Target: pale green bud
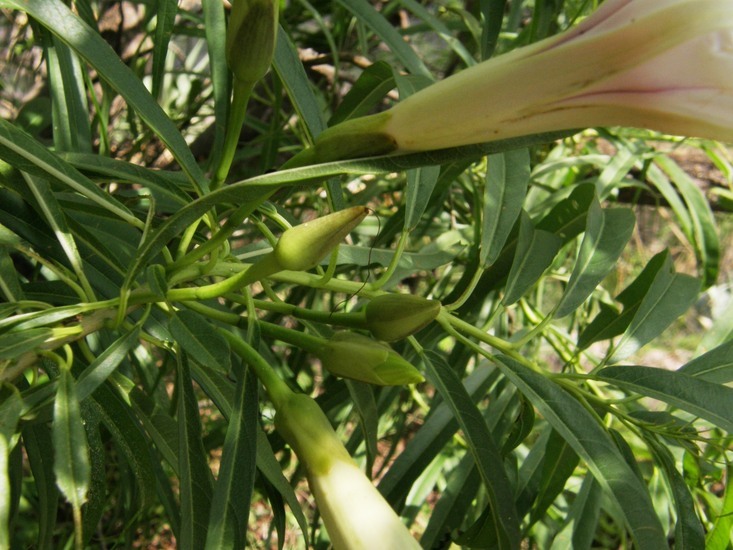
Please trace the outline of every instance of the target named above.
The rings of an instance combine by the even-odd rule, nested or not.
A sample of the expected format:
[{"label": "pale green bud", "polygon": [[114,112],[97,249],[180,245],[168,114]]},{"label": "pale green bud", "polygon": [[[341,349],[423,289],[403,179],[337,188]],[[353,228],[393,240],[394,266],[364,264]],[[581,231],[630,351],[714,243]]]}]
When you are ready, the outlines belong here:
[{"label": "pale green bud", "polygon": [[321,349],[316,352],[320,359],[324,368],[334,375],[378,385],[402,385],[423,382],[424,378],[417,369],[386,344],[371,339],[361,334],[344,331],[337,333],[322,345]]},{"label": "pale green bud", "polygon": [[357,206],[332,213],[304,223],[286,230],[280,238],[274,250],[274,256],[282,269],[294,271],[304,271],[313,268],[335,248],[367,215],[368,209],[363,206]]},{"label": "pale green bud", "polygon": [[232,7],[227,29],[226,44],[226,50],[227,62],[236,80],[252,85],[266,75],[270,67],[274,53],[276,41],[279,2],[275,0],[232,0]]},{"label": "pale green bud", "polygon": [[275,418],[275,427],[284,439],[292,448],[305,468],[309,485],[333,547],[337,550],[371,550],[376,548],[390,550],[418,550],[420,546],[385,499],[355,463],[333,429],[328,419],[314,400],[304,394],[294,394],[278,408]]},{"label": "pale green bud", "polygon": [[384,294],[372,299],[366,307],[366,321],[367,327],[376,338],[388,342],[399,340],[411,335],[423,328],[436,318],[441,308],[440,302],[408,294]]}]

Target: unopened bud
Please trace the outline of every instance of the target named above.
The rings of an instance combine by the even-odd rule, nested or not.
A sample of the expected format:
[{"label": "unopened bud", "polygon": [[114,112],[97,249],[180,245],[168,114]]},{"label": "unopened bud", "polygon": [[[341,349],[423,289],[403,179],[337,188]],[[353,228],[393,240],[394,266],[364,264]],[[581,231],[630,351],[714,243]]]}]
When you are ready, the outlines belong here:
[{"label": "unopened bud", "polygon": [[355,227],[366,217],[368,210],[365,206],[357,206],[332,213],[291,228],[285,231],[278,242],[274,250],[275,257],[282,269],[297,271],[303,271],[313,268],[335,248],[348,234]]},{"label": "unopened bud", "polygon": [[317,353],[321,360],[323,367],[331,373],[338,376],[383,386],[412,384],[422,382],[424,378],[417,369],[386,344],[376,341],[357,333],[344,331],[337,333],[328,340]]},{"label": "unopened bud", "polygon": [[236,80],[244,83],[253,84],[265,76],[270,67],[275,49],[278,19],[278,8],[279,2],[275,0],[232,0],[232,8],[227,30],[226,43],[226,50],[227,62]]},{"label": "unopened bud", "polygon": [[278,408],[275,418],[276,429],[295,452],[305,469],[309,485],[334,549],[368,549],[377,548],[409,550],[419,549],[420,546],[385,499],[355,463],[333,429],[328,419],[312,398],[301,394],[295,394]]},{"label": "unopened bud", "polygon": [[385,294],[372,299],[366,307],[366,326],[377,339],[389,342],[398,340],[413,334],[423,328],[436,318],[441,308],[440,302],[408,294]]}]

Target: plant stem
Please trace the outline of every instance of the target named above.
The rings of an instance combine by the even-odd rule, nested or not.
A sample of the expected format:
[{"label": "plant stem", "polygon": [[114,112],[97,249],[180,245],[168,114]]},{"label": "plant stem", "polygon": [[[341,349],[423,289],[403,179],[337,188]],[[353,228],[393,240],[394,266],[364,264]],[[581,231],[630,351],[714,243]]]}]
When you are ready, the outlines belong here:
[{"label": "plant stem", "polygon": [[255,83],[248,82],[244,82],[234,79],[234,85],[232,104],[230,108],[222,157],[210,185],[212,191],[220,187],[225,180],[229,172],[234,157],[245,118],[247,105]]},{"label": "plant stem", "polygon": [[226,293],[231,292],[248,285],[280,270],[279,264],[271,252],[261,257],[259,261],[251,265],[246,269],[222,281],[208,285],[196,287],[173,289],[167,293],[166,298],[171,301],[192,300],[198,300],[216,298]]},{"label": "plant stem", "polygon": [[265,388],[276,410],[279,410],[284,404],[294,393],[265,360],[253,347],[227,330],[222,329],[218,329],[220,333],[225,337],[232,347],[232,350],[238,355],[248,364]]}]

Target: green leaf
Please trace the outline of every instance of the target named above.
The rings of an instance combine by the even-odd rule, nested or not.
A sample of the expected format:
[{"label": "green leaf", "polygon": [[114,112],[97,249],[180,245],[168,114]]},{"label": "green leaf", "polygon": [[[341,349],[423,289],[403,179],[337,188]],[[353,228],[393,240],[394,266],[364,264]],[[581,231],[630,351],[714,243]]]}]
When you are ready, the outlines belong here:
[{"label": "green leaf", "polygon": [[495,359],[500,369],[536,407],[540,413],[567,442],[587,465],[589,470],[604,490],[617,506],[620,514],[629,528],[637,546],[646,549],[668,549],[666,537],[654,510],[649,492],[622,455],[611,436],[591,413],[571,395],[544,376],[533,371],[515,360],[505,356],[500,356]]},{"label": "green leaf", "polygon": [[726,485],[724,498],[718,514],[715,518],[713,527],[708,533],[706,537],[706,544],[705,548],[711,549],[726,549],[730,547],[731,541],[731,531],[733,528],[733,465],[728,464],[726,470]]},{"label": "green leaf", "polygon": [[140,326],[136,325],[133,329],[116,340],[86,368],[80,374],[77,379],[76,386],[77,398],[81,402],[93,393],[115,370],[126,357],[133,347],[139,344]]},{"label": "green leaf", "polygon": [[[367,462],[366,472],[369,474],[372,470],[375,458],[378,454],[377,442],[378,442],[378,431],[379,415],[374,396],[374,392],[371,385],[350,380],[345,379],[344,382],[348,390],[353,404],[353,408],[357,415],[362,436],[365,443]],[[353,446],[347,444],[347,449],[352,450]],[[355,431],[353,438],[358,433]]]},{"label": "green leaf", "polygon": [[604,368],[597,373],[598,379],[606,381],[626,390],[657,399],[698,416],[729,432],[733,432],[733,388],[699,379],[688,375],[659,368],[640,366],[615,366]]},{"label": "green leaf", "polygon": [[431,78],[431,74],[418,55],[396,30],[394,26],[390,23],[369,3],[364,0],[336,0],[340,4],[352,13],[361,22],[368,27],[388,46],[391,51],[410,73]]},{"label": "green leaf", "polygon": [[90,466],[88,445],[73,376],[67,368],[62,368],[59,375],[59,381],[54,406],[53,435],[54,461],[54,470],[57,486],[75,510],[80,512],[82,504],[86,501],[89,488],[91,471]]},{"label": "green leaf", "polygon": [[137,484],[138,504],[143,507],[155,502],[156,486],[155,480],[156,472],[159,467],[157,456],[152,459],[150,440],[142,430],[138,419],[134,414],[127,399],[127,394],[122,393],[108,382],[98,387],[94,394],[85,400],[84,405],[93,408],[95,414],[101,418],[105,428],[111,435],[116,447],[124,458]]},{"label": "green leaf", "polygon": [[179,477],[178,460],[179,445],[178,438],[178,426],[175,420],[162,408],[162,404],[156,402],[136,387],[131,393],[132,408],[145,429],[150,440],[155,446],[160,454],[172,469],[175,475]]},{"label": "green leaf", "polygon": [[86,300],[93,300],[95,295],[84,271],[85,265],[81,258],[76,242],[68,226],[65,213],[52,191],[50,185],[46,180],[25,174],[26,181],[38,204],[40,212],[54,233],[64,252],[68,261],[75,273],[86,295]]},{"label": "green leaf", "polygon": [[303,537],[305,546],[309,548],[308,538],[309,528],[309,524],[304,514],[300,503],[290,483],[283,474],[281,467],[264,432],[258,426],[257,433],[257,468],[272,487],[287,503],[299,526]]},{"label": "green leaf", "polygon": [[198,363],[210,368],[214,368],[226,373],[231,368],[231,354],[229,344],[204,317],[190,310],[181,310],[171,317],[168,324],[171,334],[178,344]]},{"label": "green leaf", "polygon": [[105,81],[123,97],[126,101],[162,140],[194,184],[205,189],[206,181],[183,137],[170,119],[147,90],[141,80],[126,66],[102,37],[75,14],[60,0],[7,0],[6,5],[27,13],[67,44],[92,66]]},{"label": "green leaf", "polygon": [[424,212],[432,194],[440,174],[440,166],[426,166],[407,171],[407,184],[405,194],[405,218],[404,227],[406,231],[412,231],[419,222]]},{"label": "green leaf", "polygon": [[664,250],[653,257],[645,266],[641,273],[615,299],[624,306],[621,313],[614,308],[602,302],[600,304],[601,311],[583,331],[578,338],[578,346],[583,350],[593,343],[602,340],[612,338],[621,334],[628,328],[642,301],[648,292],[660,270],[665,266],[669,268],[667,264],[669,254],[669,250]]},{"label": "green leaf", "polygon": [[13,359],[27,352],[35,350],[39,346],[51,337],[53,333],[51,329],[47,328],[36,328],[0,335],[0,359]]},{"label": "green leaf", "polygon": [[660,155],[655,158],[656,164],[666,172],[681,194],[687,206],[692,224],[692,231],[688,233],[688,238],[695,248],[697,257],[701,264],[703,289],[715,283],[719,272],[720,252],[720,244],[716,228],[716,223],[709,202],[700,188],[693,180],[676,162],[666,155]]},{"label": "green leaf", "polygon": [[457,467],[451,469],[448,474],[445,489],[441,492],[440,497],[430,515],[427,526],[420,539],[421,544],[423,548],[438,548],[443,541],[453,532],[460,528],[466,517],[469,508],[481,483],[481,479],[472,457],[466,454],[461,460]]},{"label": "green leaf", "polygon": [[540,278],[545,271],[552,263],[562,244],[560,237],[552,233],[535,229],[533,224],[526,212],[522,211],[520,221],[520,226],[515,256],[507,280],[505,292],[502,302],[506,305],[510,305],[518,301]]},{"label": "green leaf", "polygon": [[12,498],[18,494],[11,485],[11,454],[17,442],[17,425],[23,411],[23,401],[20,394],[15,387],[0,387],[0,548],[10,548],[11,535],[8,528],[11,523],[11,516],[13,505]]},{"label": "green leaf", "polygon": [[345,96],[336,110],[329,120],[327,125],[332,126],[351,118],[367,115],[376,106],[381,102],[386,94],[395,87],[395,79],[393,71],[389,64],[383,61],[377,61],[365,69]]},{"label": "green leaf", "polygon": [[682,366],[678,371],[686,375],[711,382],[722,384],[726,384],[733,381],[733,340],[730,340],[722,344]]},{"label": "green leaf", "polygon": [[273,61],[273,68],[282,82],[293,105],[308,134],[312,140],[326,128],[326,124],[322,114],[322,110],[315,95],[298,55],[297,49],[288,37],[287,31],[282,27],[278,29],[276,45]]},{"label": "green leaf", "polygon": [[244,548],[250,504],[255,478],[256,451],[256,430],[259,413],[258,402],[258,379],[248,370],[239,367],[234,405],[227,430],[223,447],[218,479],[215,483],[206,538],[206,548],[216,549],[227,548]]},{"label": "green leaf", "polygon": [[[378,488],[384,497],[394,506],[404,498],[419,475],[437,455],[459,427],[449,404],[443,401],[431,411],[430,416],[396,459],[379,483]],[[496,380],[496,369],[483,367],[475,370],[463,381],[463,386],[473,402],[482,397],[488,388]]]},{"label": "green leaf", "polygon": [[507,0],[482,0],[479,4],[483,16],[482,20],[481,47],[481,54],[482,60],[487,60],[492,56],[496,47],[502,27]]},{"label": "green leaf", "polygon": [[503,468],[503,459],[491,433],[483,417],[472,401],[468,393],[455,372],[439,354],[428,350],[422,356],[426,369],[426,374],[442,398],[447,402],[463,432],[488,494],[497,542],[499,548],[517,548],[520,540],[519,519],[514,504],[514,490]]},{"label": "green leaf", "polygon": [[477,63],[476,61],[460,40],[456,38],[444,23],[434,16],[424,7],[415,0],[400,0],[400,4],[410,11],[421,21],[432,29],[453,51],[465,64],[467,68]]},{"label": "green leaf", "polygon": [[55,482],[53,460],[52,454],[47,451],[53,447],[52,433],[49,425],[40,423],[34,423],[25,426],[22,433],[24,447],[35,483],[34,487],[37,493],[36,518],[38,526],[38,534],[36,540],[36,548],[53,548],[53,539],[59,507],[59,492]]},{"label": "green leaf", "polygon": [[557,306],[555,313],[556,317],[562,317],[572,312],[590,296],[597,286],[615,266],[619,257],[630,237],[634,227],[635,219],[633,212],[627,209],[602,209],[597,200],[592,203],[588,214],[586,230],[574,268],[564,293]]},{"label": "green leaf", "polygon": [[152,54],[153,58],[152,71],[152,96],[157,99],[160,98],[161,88],[166,68],[165,63],[178,9],[178,5],[177,0],[158,0],[155,4],[155,12],[156,20],[154,28],[153,41],[153,49]]},{"label": "green leaf", "polygon": [[583,483],[568,512],[565,526],[554,538],[550,550],[565,550],[569,548],[576,550],[590,550],[596,534],[598,520],[600,516],[602,495],[601,487],[594,478],[589,476],[584,479]]},{"label": "green leaf", "polygon": [[78,58],[70,48],[56,37],[48,34],[45,51],[48,70],[49,87],[52,103],[53,134],[55,149],[59,151],[68,151],[91,152],[92,148],[91,130],[89,120],[89,112],[81,67]]},{"label": "green leaf", "polygon": [[644,345],[660,334],[695,302],[700,290],[700,281],[693,277],[675,272],[671,258],[666,255],[664,263],[656,273],[652,282],[634,314],[626,330],[617,343],[610,362],[616,362],[634,353]]},{"label": "green leaf", "polygon": [[568,442],[554,429],[550,434],[544,449],[545,449],[539,488],[531,513],[530,523],[531,525],[541,520],[546,515],[549,508],[564,488],[579,462],[579,458]]},{"label": "green leaf", "polygon": [[684,479],[675,466],[674,459],[668,448],[652,436],[647,435],[644,440],[649,444],[656,462],[660,465],[674,500],[676,520],[674,546],[676,550],[693,550],[705,548],[705,533],[695,508],[695,503]]},{"label": "green leaf", "polygon": [[218,166],[223,152],[224,140],[229,109],[231,92],[229,83],[230,75],[227,63],[225,50],[226,36],[226,23],[224,7],[223,3],[216,0],[202,0],[205,36],[208,53],[214,101],[214,141],[211,147],[210,160],[210,166]]},{"label": "green leaf", "polygon": [[181,527],[177,542],[183,548],[204,548],[206,540],[212,497],[212,475],[208,465],[207,456],[203,446],[201,425],[198,405],[194,392],[186,354],[182,350],[177,356],[178,367],[177,376],[179,443],[178,460],[179,466]]},{"label": "green leaf", "polygon": [[513,227],[522,210],[522,205],[525,198],[530,177],[530,162],[528,149],[519,149],[489,156],[484,195],[484,205],[482,219],[481,245],[479,259],[481,265],[485,267],[494,263],[502,250]]}]

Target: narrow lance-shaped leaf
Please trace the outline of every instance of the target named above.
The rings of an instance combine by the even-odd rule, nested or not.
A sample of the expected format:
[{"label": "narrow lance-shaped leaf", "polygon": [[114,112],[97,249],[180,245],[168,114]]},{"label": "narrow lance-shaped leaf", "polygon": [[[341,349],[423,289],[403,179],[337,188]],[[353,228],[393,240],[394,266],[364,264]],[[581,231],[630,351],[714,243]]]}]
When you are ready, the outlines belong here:
[{"label": "narrow lance-shaped leaf", "polygon": [[601,311],[583,331],[578,338],[578,345],[582,350],[594,342],[615,337],[621,334],[627,329],[644,298],[659,272],[666,264],[669,251],[664,250],[653,257],[644,267],[641,273],[616,297],[617,301],[623,305],[623,311],[619,312],[614,308],[604,303],[600,303]]},{"label": "narrow lance-shaped leaf", "polygon": [[661,333],[693,304],[698,296],[700,288],[700,281],[693,277],[675,272],[671,258],[667,256],[663,265],[656,274],[646,294],[641,301],[628,327],[617,343],[611,362],[616,362],[632,354]]},{"label": "narrow lance-shaped leaf", "polygon": [[533,225],[531,220],[526,212],[522,211],[520,221],[520,227],[515,256],[507,280],[505,294],[502,301],[506,305],[511,305],[520,299],[540,278],[545,271],[552,263],[562,244],[561,238],[553,233],[537,229]]},{"label": "narrow lance-shaped leaf", "polygon": [[17,441],[16,431],[18,422],[21,416],[23,407],[22,399],[16,387],[0,388],[0,548],[10,548],[11,536],[9,531],[12,503],[11,499],[13,492],[11,487],[10,466],[10,459],[11,453]]},{"label": "narrow lance-shaped leaf", "polygon": [[644,366],[614,366],[605,368],[597,373],[598,378],[630,391],[657,399],[698,416],[729,432],[733,432],[733,388],[688,376],[679,372],[668,371],[664,369]]},{"label": "narrow lance-shaped leaf", "polygon": [[720,258],[720,243],[716,228],[716,223],[709,203],[701,189],[685,171],[673,160],[669,156],[661,155],[654,160],[671,178],[686,203],[692,224],[692,234],[687,235],[694,247],[701,265],[703,287],[706,288],[714,283],[718,275]]},{"label": "narrow lance-shaped leaf", "polygon": [[502,371],[535,406],[548,423],[561,434],[586,464],[597,481],[615,504],[630,530],[636,544],[639,548],[664,550],[668,548],[666,536],[657,517],[647,488],[629,465],[609,434],[591,413],[573,397],[544,376],[533,371],[509,357],[500,356],[495,359]]},{"label": "narrow lance-shaped leaf", "polygon": [[257,451],[256,446],[257,439],[256,432],[259,409],[258,402],[257,380],[251,372],[240,367],[236,369],[238,378],[234,404],[226,433],[218,479],[215,483],[206,538],[206,548],[244,548],[251,497],[254,483]]},{"label": "narrow lance-shaped leaf", "polygon": [[693,550],[705,548],[705,532],[695,509],[695,503],[684,479],[676,467],[674,459],[668,448],[662,444],[653,435],[644,438],[652,451],[656,463],[660,464],[662,472],[666,479],[672,495],[676,514],[675,537],[675,550]]},{"label": "narrow lance-shaped leaf", "polygon": [[480,260],[481,265],[486,266],[493,264],[502,250],[520,212],[525,198],[530,177],[530,170],[529,153],[527,149],[518,149],[488,156],[488,167],[485,184]]},{"label": "narrow lance-shaped leaf", "polygon": [[354,14],[361,22],[372,29],[384,42],[410,73],[430,77],[430,72],[417,54],[390,22],[369,3],[363,0],[338,0],[338,3]]},{"label": "narrow lance-shaped leaf", "polygon": [[630,237],[635,223],[635,217],[632,211],[627,209],[603,209],[596,199],[588,212],[586,230],[574,268],[564,293],[557,306],[555,313],[556,317],[562,317],[572,312],[590,296],[597,286],[613,268]]},{"label": "narrow lance-shaped leaf", "polygon": [[176,0],[160,0],[155,3],[156,9],[156,21],[153,42],[152,92],[153,97],[157,99],[160,97],[161,88],[165,71],[165,63],[176,17],[178,9],[178,5]]},{"label": "narrow lance-shaped leaf", "polygon": [[426,166],[409,170],[407,174],[407,185],[405,195],[405,230],[410,231],[417,225],[424,212],[440,175],[440,166]]},{"label": "narrow lance-shaped leaf", "polygon": [[168,326],[172,336],[195,361],[205,366],[227,372],[230,367],[230,347],[228,343],[213,327],[205,318],[195,312],[187,310],[180,310],[175,316],[171,317]]},{"label": "narrow lance-shaped leaf", "polygon": [[520,538],[518,514],[514,506],[513,489],[502,466],[503,460],[483,417],[474,404],[455,372],[448,366],[443,358],[434,352],[426,351],[423,357],[427,375],[441,396],[449,405],[466,438],[480,474],[488,493],[496,536],[497,547],[509,549],[518,547]]},{"label": "narrow lance-shaped leaf", "polygon": [[212,495],[212,476],[207,461],[207,456],[203,446],[201,426],[197,401],[194,394],[187,355],[181,350],[177,355],[178,367],[177,377],[179,444],[178,454],[180,486],[181,527],[177,543],[184,548],[204,548]]},{"label": "narrow lance-shaped leaf", "polygon": [[60,371],[56,397],[54,404],[53,437],[54,457],[54,471],[58,488],[72,506],[77,540],[80,541],[82,528],[81,517],[81,507],[86,501],[90,483],[91,470],[89,456],[89,449],[76,392],[73,376],[68,368],[62,367]]},{"label": "narrow lance-shaped leaf", "polygon": [[696,358],[681,367],[678,371],[687,375],[701,379],[722,384],[726,384],[733,381],[733,340],[730,340]]}]

